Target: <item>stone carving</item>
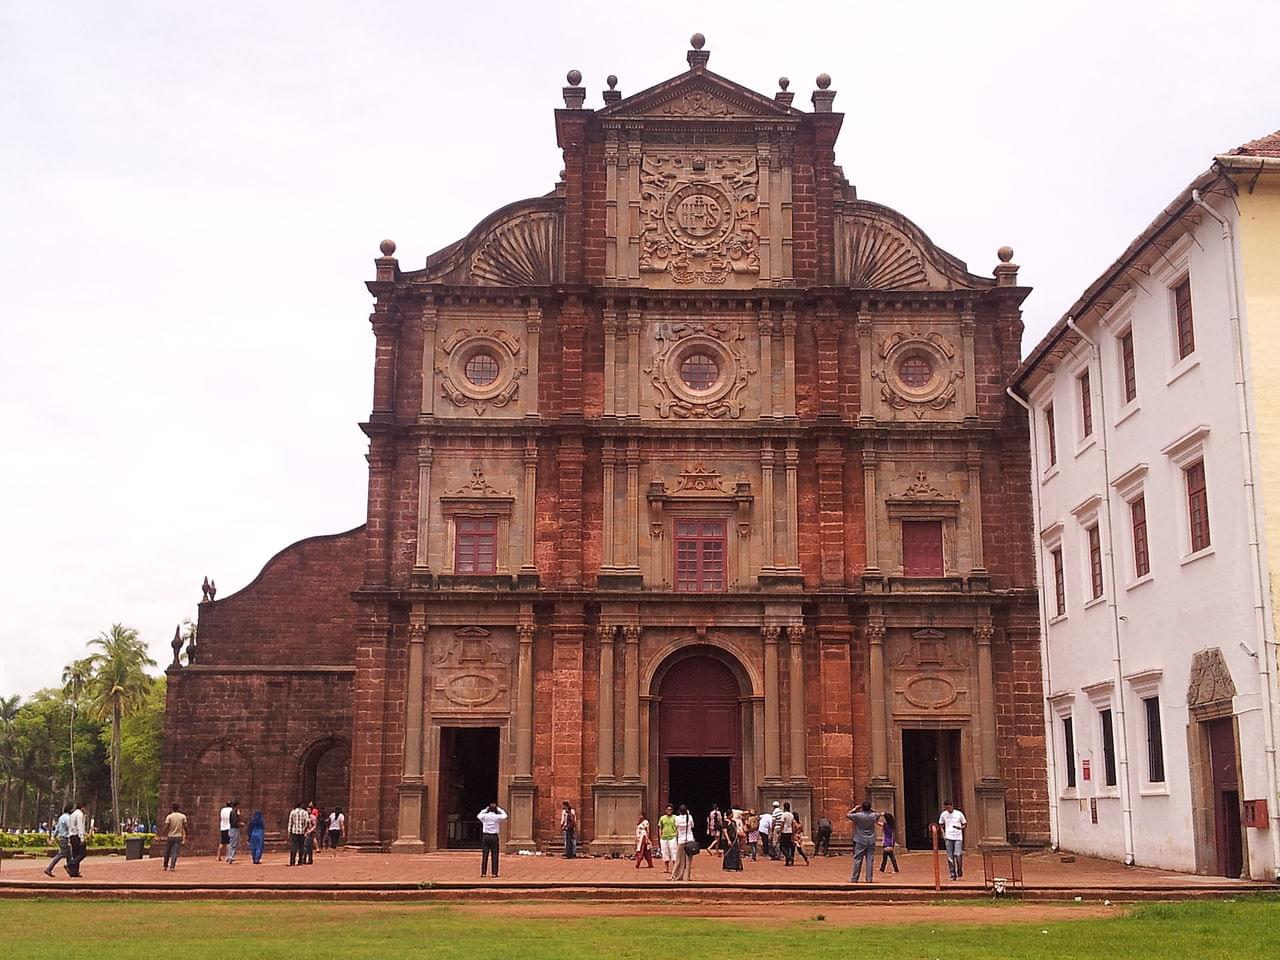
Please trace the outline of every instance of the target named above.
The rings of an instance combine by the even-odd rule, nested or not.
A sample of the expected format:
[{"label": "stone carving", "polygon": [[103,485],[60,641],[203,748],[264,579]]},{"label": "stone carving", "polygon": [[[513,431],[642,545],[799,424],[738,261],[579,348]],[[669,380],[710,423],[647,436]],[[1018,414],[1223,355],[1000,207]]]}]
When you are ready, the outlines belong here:
[{"label": "stone carving", "polygon": [[[757,372],[740,347],[747,339],[738,323],[725,321],[665,321],[658,324],[656,334],[657,346],[651,364],[643,369],[657,394],[656,407],[661,418],[700,419],[739,418],[745,405],[742,396],[751,376]],[[695,389],[683,380],[681,368],[685,360],[697,354],[710,361],[714,369],[714,380],[704,389]]]},{"label": "stone carving", "polygon": [[[909,332],[895,332],[884,338],[878,350],[879,365],[873,369],[872,377],[881,383],[881,399],[895,409],[910,409],[918,419],[922,419],[928,409],[942,410],[956,401],[957,383],[965,374],[958,366],[955,347],[937,331],[925,334],[914,330]],[[901,371],[904,361],[918,358],[921,362],[919,369],[928,371],[928,379],[916,385],[904,381]]]},{"label": "stone carving", "polygon": [[678,477],[676,492],[709,492],[726,494],[722,482],[722,476],[718,471],[712,470],[700,463],[681,472]]},{"label": "stone carving", "polygon": [[957,648],[954,641],[945,632],[929,628],[912,633],[908,641],[900,644],[891,662],[894,666],[911,665],[918,667],[951,667],[964,668],[968,667],[968,661]]},{"label": "stone carving", "polygon": [[[529,371],[522,358],[522,345],[519,338],[505,329],[480,326],[475,328],[459,328],[439,341],[434,369],[440,384],[441,395],[459,407],[471,407],[477,415],[483,415],[488,407],[506,407],[518,397],[519,382]],[[488,357],[496,368],[496,374],[486,383],[477,382],[467,374],[468,363],[480,356]]]},{"label": "stone carving", "polygon": [[435,699],[444,703],[438,709],[461,708],[467,710],[490,705],[508,693],[510,656],[501,646],[492,640],[491,631],[477,626],[467,626],[456,631],[446,645],[432,656]]},{"label": "stone carving", "polygon": [[658,110],[662,115],[678,117],[725,117],[736,113],[733,107],[707,92],[698,90],[692,90],[662,105]]},{"label": "stone carving", "polygon": [[553,197],[543,197],[515,203],[496,211],[475,227],[467,237],[429,256],[424,270],[412,276],[420,282],[488,286],[546,286],[562,281],[562,218],[561,201]]},{"label": "stone carving", "polygon": [[216,582],[212,581],[206,576],[202,585],[202,602],[214,602],[217,593]]},{"label": "stone carving", "polygon": [[845,234],[846,279],[849,286],[861,289],[896,289],[916,287],[927,283],[927,274],[923,260],[917,248],[873,221],[849,219],[846,223]]},{"label": "stone carving", "polygon": [[[675,284],[724,285],[734,273],[759,273],[758,188],[758,169],[755,154],[698,154],[645,155],[641,162],[641,203],[640,270],[645,273],[669,273]],[[701,94],[690,94],[678,102],[686,104]]]},{"label": "stone carving", "polygon": [[906,487],[900,495],[898,499],[919,500],[937,500],[952,499],[950,495],[945,494],[936,486],[929,482],[926,472],[922,470],[917,472],[914,481]]},{"label": "stone carving", "polygon": [[910,704],[921,709],[940,710],[954,703],[963,691],[948,677],[935,674],[922,674],[909,677],[902,686],[901,693]]},{"label": "stone carving", "polygon": [[1220,648],[1214,647],[1198,652],[1194,655],[1188,684],[1187,703],[1189,707],[1200,707],[1231,700],[1236,694],[1236,688]]},{"label": "stone carving", "polygon": [[485,479],[482,465],[478,462],[473,462],[471,466],[472,478],[453,490],[445,492],[445,496],[449,498],[462,499],[480,499],[491,498],[512,499],[512,493],[501,491],[494,487]]}]

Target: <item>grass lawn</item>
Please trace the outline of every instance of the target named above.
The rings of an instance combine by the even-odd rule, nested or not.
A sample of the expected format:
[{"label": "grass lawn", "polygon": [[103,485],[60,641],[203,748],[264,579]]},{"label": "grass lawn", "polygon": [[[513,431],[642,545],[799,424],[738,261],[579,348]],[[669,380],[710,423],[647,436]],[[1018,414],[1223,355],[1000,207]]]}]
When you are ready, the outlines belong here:
[{"label": "grass lawn", "polygon": [[379,905],[313,903],[127,902],[58,900],[0,901],[0,958],[58,959],[171,957],[196,960],[430,957],[434,960],[625,958],[682,958],[686,960],[805,958],[924,958],[930,960],[1053,958],[1158,958],[1164,960],[1274,956],[1280,927],[1280,898],[1247,897],[1239,900],[1137,906],[1123,916],[1047,922],[1019,921],[1019,913],[1034,907],[951,904],[937,906],[937,922],[905,924],[838,925],[813,919],[778,922],[681,918],[679,903],[637,905],[638,918],[516,919],[435,905]]}]

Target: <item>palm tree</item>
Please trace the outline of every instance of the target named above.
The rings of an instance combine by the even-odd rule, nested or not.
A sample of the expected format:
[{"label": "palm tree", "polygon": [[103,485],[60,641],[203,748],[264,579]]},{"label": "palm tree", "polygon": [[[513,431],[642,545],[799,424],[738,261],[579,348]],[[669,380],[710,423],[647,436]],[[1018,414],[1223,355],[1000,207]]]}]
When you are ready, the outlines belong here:
[{"label": "palm tree", "polygon": [[135,630],[117,623],[89,642],[89,647],[96,650],[88,659],[91,676],[88,689],[90,707],[101,720],[111,720],[110,760],[113,828],[119,829],[120,738],[122,721],[125,715],[141,703],[151,682],[144,669],[157,666]]},{"label": "palm tree", "polygon": [[4,776],[3,793],[0,797],[0,827],[8,827],[8,805],[11,782],[16,761],[16,744],[14,740],[13,726],[19,712],[21,698],[16,695],[8,697],[0,697],[0,772]]},{"label": "palm tree", "polygon": [[77,707],[92,675],[92,668],[88,658],[73,661],[65,667],[61,677],[64,695],[70,707],[69,738],[71,773],[71,796],[65,799],[76,802],[78,789],[76,775],[74,729]]}]

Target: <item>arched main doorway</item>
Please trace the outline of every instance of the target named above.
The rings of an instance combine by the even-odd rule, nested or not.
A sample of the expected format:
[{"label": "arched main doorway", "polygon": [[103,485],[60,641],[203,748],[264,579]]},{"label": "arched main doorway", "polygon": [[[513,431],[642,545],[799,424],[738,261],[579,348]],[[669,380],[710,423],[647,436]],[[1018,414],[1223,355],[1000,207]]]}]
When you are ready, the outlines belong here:
[{"label": "arched main doorway", "polygon": [[347,812],[350,792],[350,747],[345,738],[330,736],[313,744],[303,757],[301,772],[302,802],[311,802],[328,813],[340,808]]},{"label": "arched main doorway", "polygon": [[743,794],[742,719],[742,695],[739,681],[728,665],[717,656],[701,653],[680,658],[668,666],[657,684],[658,709],[657,742],[659,793],[662,803],[687,804],[701,830],[713,802],[723,810],[731,802],[741,802]]}]

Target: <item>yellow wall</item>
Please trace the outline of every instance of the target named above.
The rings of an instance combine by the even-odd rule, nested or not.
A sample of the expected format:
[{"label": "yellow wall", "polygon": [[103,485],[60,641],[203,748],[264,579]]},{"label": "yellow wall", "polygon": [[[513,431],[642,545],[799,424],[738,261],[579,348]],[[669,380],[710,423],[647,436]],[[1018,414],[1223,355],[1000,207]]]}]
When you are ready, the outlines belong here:
[{"label": "yellow wall", "polygon": [[1280,610],[1280,595],[1276,591],[1276,579],[1280,574],[1280,174],[1269,173],[1260,178],[1252,194],[1243,188],[1237,198],[1240,214],[1238,233],[1243,269],[1242,283],[1245,293],[1244,311],[1248,328],[1253,401],[1255,406],[1261,471],[1260,482],[1265,513],[1264,522],[1273,601],[1276,610]]}]

